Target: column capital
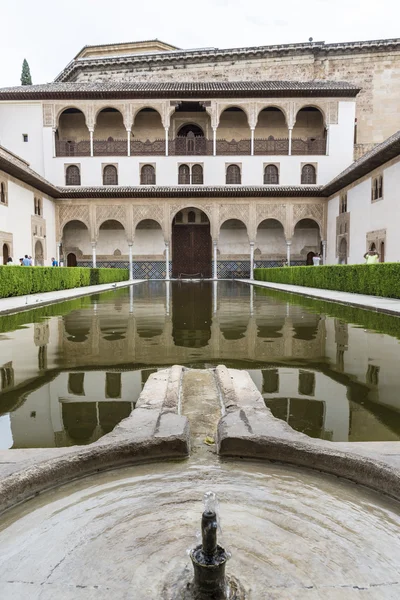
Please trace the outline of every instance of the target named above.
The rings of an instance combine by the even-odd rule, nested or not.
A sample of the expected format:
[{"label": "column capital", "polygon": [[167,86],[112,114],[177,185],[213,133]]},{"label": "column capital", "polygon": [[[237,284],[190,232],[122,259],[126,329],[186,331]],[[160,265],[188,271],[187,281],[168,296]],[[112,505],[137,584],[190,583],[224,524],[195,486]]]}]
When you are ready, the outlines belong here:
[{"label": "column capital", "polygon": [[289,246],[292,244],[292,240],[286,240],[286,245]]},{"label": "column capital", "polygon": [[322,240],[321,242],[323,246],[326,246],[327,245],[327,241],[326,240]]},{"label": "column capital", "polygon": [[250,241],[250,246],[254,247],[255,243],[254,241]]},{"label": "column capital", "polygon": [[96,241],[92,241],[91,244],[92,247],[95,248],[97,244],[97,242]]},{"label": "column capital", "polygon": [[128,241],[128,246],[131,247],[133,246],[133,241]]}]

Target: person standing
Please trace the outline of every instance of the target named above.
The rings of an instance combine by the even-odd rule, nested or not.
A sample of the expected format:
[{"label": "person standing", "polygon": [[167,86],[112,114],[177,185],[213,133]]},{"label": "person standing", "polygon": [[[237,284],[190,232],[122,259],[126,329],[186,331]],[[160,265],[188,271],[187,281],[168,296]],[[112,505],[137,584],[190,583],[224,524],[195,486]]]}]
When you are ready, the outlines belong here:
[{"label": "person standing", "polygon": [[27,257],[29,258],[29,266],[33,266],[33,261],[32,256]]},{"label": "person standing", "polygon": [[321,256],[319,254],[315,254],[312,259],[314,267],[315,266],[319,266],[321,261]]},{"label": "person standing", "polygon": [[366,265],[375,264],[379,263],[379,253],[375,250],[369,250],[364,254],[364,258],[366,261]]},{"label": "person standing", "polygon": [[14,263],[12,257],[9,257],[6,264],[8,266],[14,266]]},{"label": "person standing", "polygon": [[59,265],[58,266],[58,262],[53,256],[52,259],[52,263],[51,263],[53,267],[58,267]]},{"label": "person standing", "polygon": [[24,266],[31,266],[31,262],[28,256],[29,255],[25,255],[23,259],[22,264]]}]

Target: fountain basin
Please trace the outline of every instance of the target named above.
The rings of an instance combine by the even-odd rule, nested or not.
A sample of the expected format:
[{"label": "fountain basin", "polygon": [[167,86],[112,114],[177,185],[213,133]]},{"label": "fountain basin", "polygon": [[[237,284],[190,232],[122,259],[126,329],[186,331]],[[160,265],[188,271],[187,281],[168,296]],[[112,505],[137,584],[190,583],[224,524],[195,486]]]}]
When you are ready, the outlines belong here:
[{"label": "fountain basin", "polygon": [[337,478],[275,464],[247,461],[228,461],[211,465],[175,462],[135,466],[89,477],[48,492],[5,513],[0,520],[0,587],[4,598],[25,598],[45,600],[53,597],[80,599],[150,600],[162,598],[166,590],[172,592],[192,572],[189,549],[198,544],[195,535],[203,493],[211,488],[218,494],[223,534],[221,544],[233,553],[226,571],[240,580],[248,598],[260,599],[269,598],[357,598],[357,590],[364,590],[367,598],[398,598],[400,594],[400,505],[367,489]]}]

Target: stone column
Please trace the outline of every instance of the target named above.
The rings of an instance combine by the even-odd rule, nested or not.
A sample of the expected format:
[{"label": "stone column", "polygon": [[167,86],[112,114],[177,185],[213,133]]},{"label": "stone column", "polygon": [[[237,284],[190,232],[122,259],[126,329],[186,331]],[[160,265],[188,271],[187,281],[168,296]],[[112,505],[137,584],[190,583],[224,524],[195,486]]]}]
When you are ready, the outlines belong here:
[{"label": "stone column", "polygon": [[213,297],[212,295],[213,303],[213,313],[214,315],[217,313],[218,299],[217,288],[218,290],[218,285],[217,281],[213,281]]},{"label": "stone column", "polygon": [[291,247],[292,241],[290,240],[288,241],[286,241],[287,249],[287,260],[288,266],[290,266],[291,252]]},{"label": "stone column", "polygon": [[165,129],[165,156],[168,156],[168,141],[169,129],[167,126]]},{"label": "stone column", "polygon": [[129,286],[129,313],[132,314],[133,312],[133,285]]},{"label": "stone column", "polygon": [[169,316],[170,314],[170,281],[167,281],[166,284],[166,315]]},{"label": "stone column", "polygon": [[57,260],[59,267],[60,265],[60,254],[61,246],[61,242],[58,242],[57,245]]},{"label": "stone column", "polygon": [[290,126],[288,130],[289,136],[289,142],[288,151],[288,155],[291,156],[292,152],[292,134],[293,128],[291,127]]},{"label": "stone column", "polygon": [[251,128],[251,156],[254,156],[254,139],[255,129],[253,128]]},{"label": "stone column", "polygon": [[170,280],[169,267],[169,242],[165,242],[165,260],[166,274],[165,278],[167,282],[168,281]]},{"label": "stone column", "polygon": [[250,279],[254,279],[254,247],[255,243],[254,242],[250,242]]},{"label": "stone column", "polygon": [[218,272],[217,253],[217,240],[213,240],[213,279],[216,280],[218,279]]},{"label": "stone column", "polygon": [[254,286],[252,285],[250,285],[250,316],[253,316],[254,312]]},{"label": "stone column", "polygon": [[217,128],[215,127],[213,127],[213,156],[216,156],[217,144]]},{"label": "stone column", "polygon": [[128,244],[129,250],[129,280],[132,280],[133,278],[133,263],[132,250],[133,244],[131,243]]},{"label": "stone column", "polygon": [[94,150],[93,135],[94,131],[93,129],[89,129],[90,141],[90,156],[93,157],[94,155]]},{"label": "stone column", "polygon": [[96,268],[96,242],[92,242],[92,256],[93,268]]},{"label": "stone column", "polygon": [[127,130],[127,156],[129,157],[131,154],[130,149],[131,131],[129,130]]},{"label": "stone column", "polygon": [[326,250],[327,242],[328,241],[324,240],[322,242],[322,264],[325,265],[326,263]]}]

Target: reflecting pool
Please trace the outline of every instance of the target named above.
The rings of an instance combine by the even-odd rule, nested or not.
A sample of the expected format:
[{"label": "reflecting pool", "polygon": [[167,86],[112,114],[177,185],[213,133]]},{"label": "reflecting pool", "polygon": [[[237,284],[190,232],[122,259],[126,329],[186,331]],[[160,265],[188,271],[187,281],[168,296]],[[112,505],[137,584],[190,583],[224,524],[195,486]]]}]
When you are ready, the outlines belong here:
[{"label": "reflecting pool", "polygon": [[272,413],[306,435],[337,441],[400,440],[400,344],[400,319],[393,317],[271,291],[232,281],[174,282],[149,281],[145,283],[5,317],[0,318],[0,448],[52,447],[91,443],[110,431],[131,412],[146,380],[157,369],[176,364],[200,368],[220,364],[248,370]]}]

